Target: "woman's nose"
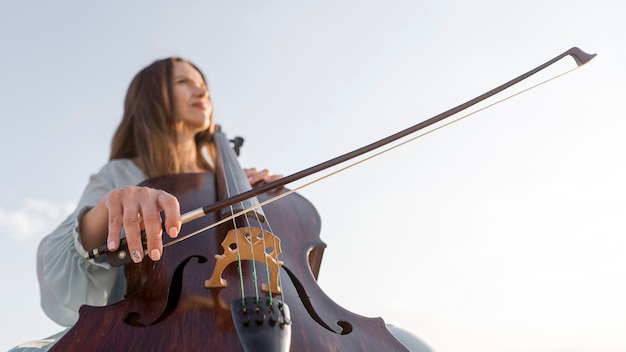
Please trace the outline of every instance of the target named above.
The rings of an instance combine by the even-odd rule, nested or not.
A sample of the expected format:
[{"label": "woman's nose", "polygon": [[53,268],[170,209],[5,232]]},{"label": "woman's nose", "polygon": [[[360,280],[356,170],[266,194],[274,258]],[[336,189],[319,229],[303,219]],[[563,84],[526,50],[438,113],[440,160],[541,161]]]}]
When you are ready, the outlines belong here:
[{"label": "woman's nose", "polygon": [[195,89],[194,94],[199,97],[203,97],[208,96],[208,89],[202,86],[196,86]]}]

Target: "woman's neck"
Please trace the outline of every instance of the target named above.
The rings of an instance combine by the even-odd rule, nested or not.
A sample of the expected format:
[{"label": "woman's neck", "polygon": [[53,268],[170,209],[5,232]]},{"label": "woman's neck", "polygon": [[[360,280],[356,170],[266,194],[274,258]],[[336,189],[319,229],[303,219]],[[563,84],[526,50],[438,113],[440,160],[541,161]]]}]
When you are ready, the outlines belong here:
[{"label": "woman's neck", "polygon": [[187,142],[181,143],[177,147],[179,155],[184,155],[183,162],[181,168],[183,173],[189,173],[202,172],[207,171],[200,167],[197,161],[198,159],[196,143],[193,139],[187,139]]}]

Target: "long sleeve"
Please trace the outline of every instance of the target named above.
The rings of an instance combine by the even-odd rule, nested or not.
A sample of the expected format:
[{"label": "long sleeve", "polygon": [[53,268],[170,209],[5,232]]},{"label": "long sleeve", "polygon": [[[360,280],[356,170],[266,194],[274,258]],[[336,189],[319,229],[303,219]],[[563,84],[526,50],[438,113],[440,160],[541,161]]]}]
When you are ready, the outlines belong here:
[{"label": "long sleeve", "polygon": [[37,254],[37,271],[39,280],[42,306],[45,313],[53,320],[62,326],[72,326],[78,319],[78,310],[82,304],[101,306],[121,300],[125,290],[125,280],[123,270],[110,266],[105,257],[85,261],[86,252],[80,241],[79,228],[80,221],[86,212],[98,203],[106,193],[115,188],[128,185],[136,185],[145,179],[143,172],[129,159],[119,159],[107,163],[98,173],[91,176],[75,211],[58,227],[41,241]]}]

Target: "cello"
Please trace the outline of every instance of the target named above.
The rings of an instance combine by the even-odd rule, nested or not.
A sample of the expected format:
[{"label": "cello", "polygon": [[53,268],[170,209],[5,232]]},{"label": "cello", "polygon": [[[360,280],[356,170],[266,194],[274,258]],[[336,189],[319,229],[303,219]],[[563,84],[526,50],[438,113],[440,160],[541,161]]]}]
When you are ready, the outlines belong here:
[{"label": "cello", "polygon": [[[382,320],[361,317],[347,311],[330,300],[315,282],[325,244],[319,240],[320,219],[316,210],[307,200],[295,193],[287,197],[191,237],[174,246],[167,244],[174,240],[164,235],[164,253],[158,263],[146,260],[148,276],[142,275],[141,286],[120,302],[104,307],[82,306],[78,322],[52,349],[56,351],[74,350],[88,346],[93,351],[136,350],[167,351],[171,350],[192,351],[218,350],[229,351],[297,351],[319,349],[327,351],[350,350],[406,350],[387,329]],[[176,196],[184,213],[251,188],[224,134],[218,131],[213,138],[218,151],[215,173],[169,175],[147,180],[141,185],[162,189]],[[237,211],[234,205],[185,224],[180,234],[181,238]],[[107,254],[112,265],[124,265],[130,257],[122,249]],[[287,189],[277,189],[258,196],[258,203]],[[138,286],[127,272],[129,285]],[[250,206],[244,203],[239,206],[245,209]]]},{"label": "cello", "polygon": [[[300,351],[305,350],[344,351],[370,350],[403,351],[407,350],[387,329],[382,319],[361,317],[342,308],[325,295],[316,282],[324,246],[319,238],[320,220],[315,208],[299,194],[279,187],[371,151],[458,113],[532,75],[566,56],[572,56],[579,66],[595,57],[573,47],[549,62],[474,99],[398,133],[342,156],[271,183],[251,189],[225,136],[218,131],[213,138],[219,152],[215,173],[170,175],[148,180],[142,185],[162,189],[176,196],[188,219],[179,236],[186,241],[172,240],[163,235],[165,250],[160,262],[144,264],[138,279],[130,279],[137,267],[129,266],[129,293],[123,301],[104,307],[82,306],[78,323],[53,347],[56,352],[87,347],[97,351],[147,349],[152,350]],[[129,258],[122,245],[117,252],[108,252],[104,246],[89,255],[93,257],[106,253],[112,265],[125,265]]]}]

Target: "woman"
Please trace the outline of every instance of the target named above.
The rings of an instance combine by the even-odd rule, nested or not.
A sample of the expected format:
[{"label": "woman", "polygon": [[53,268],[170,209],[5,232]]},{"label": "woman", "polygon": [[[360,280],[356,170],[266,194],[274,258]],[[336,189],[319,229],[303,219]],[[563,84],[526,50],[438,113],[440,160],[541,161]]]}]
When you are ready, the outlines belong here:
[{"label": "woman", "polygon": [[[145,228],[149,257],[155,261],[160,259],[163,248],[161,236],[161,210],[165,215],[165,225],[169,236],[176,237],[181,228],[180,207],[175,197],[161,190],[134,186],[149,178],[169,174],[213,171],[210,143],[207,137],[214,129],[211,100],[205,78],[193,64],[180,58],[174,57],[157,61],[140,71],[131,82],[126,98],[123,118],[113,138],[109,162],[96,174],[91,177],[75,211],[53,232],[42,240],[38,250],[37,264],[43,309],[52,320],[63,326],[72,326],[78,320],[78,308],[84,304],[101,306],[122,300],[125,290],[125,276],[122,270],[110,266],[105,259],[85,261],[86,252],[105,243],[113,250],[119,246],[121,230],[123,226],[133,262],[143,261],[143,252],[141,248],[140,231]],[[260,171],[253,168],[245,170],[252,184],[262,181],[271,182],[279,177],[264,170]]]},{"label": "woman", "polygon": [[[193,64],[177,57],[157,61],[140,71],[132,81],[127,93],[123,118],[113,138],[109,162],[96,174],[91,177],[75,211],[53,232],[43,239],[39,247],[37,264],[43,309],[50,318],[62,326],[72,326],[78,319],[78,310],[81,305],[103,306],[122,300],[127,289],[123,270],[111,266],[103,256],[89,261],[84,259],[87,252],[106,243],[111,251],[120,246],[120,233],[123,228],[133,262],[138,263],[144,259],[140,234],[144,229],[147,237],[147,253],[151,260],[159,261],[163,250],[162,225],[170,237],[176,237],[181,228],[180,207],[177,198],[163,190],[134,186],[149,178],[170,174],[204,172],[213,172],[213,151],[209,138],[214,129],[211,100],[205,78]],[[280,177],[265,170],[260,171],[253,168],[246,170],[250,183],[271,182]],[[49,339],[22,345],[22,349],[32,347],[42,349],[50,348],[63,332]],[[161,211],[165,216],[165,224],[161,223]]]}]

